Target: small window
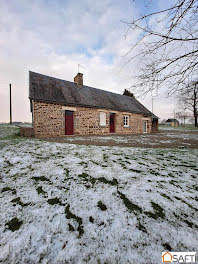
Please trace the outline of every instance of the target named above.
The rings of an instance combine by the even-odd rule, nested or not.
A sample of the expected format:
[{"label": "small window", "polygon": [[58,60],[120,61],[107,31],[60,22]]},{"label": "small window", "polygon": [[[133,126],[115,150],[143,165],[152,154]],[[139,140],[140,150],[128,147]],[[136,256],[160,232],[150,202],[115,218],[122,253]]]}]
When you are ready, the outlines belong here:
[{"label": "small window", "polygon": [[129,116],[128,115],[124,115],[124,127],[129,127]]},{"label": "small window", "polygon": [[73,111],[70,111],[66,110],[65,113],[66,116],[72,116],[73,115]]},{"label": "small window", "polygon": [[143,133],[147,133],[147,121],[143,121]]},{"label": "small window", "polygon": [[106,112],[100,112],[100,126],[106,126]]}]

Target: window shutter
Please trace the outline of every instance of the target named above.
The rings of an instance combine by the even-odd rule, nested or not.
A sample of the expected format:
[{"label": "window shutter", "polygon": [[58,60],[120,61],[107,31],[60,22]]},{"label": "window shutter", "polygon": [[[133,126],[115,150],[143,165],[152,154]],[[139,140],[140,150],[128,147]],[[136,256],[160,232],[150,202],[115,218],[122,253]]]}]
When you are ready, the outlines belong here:
[{"label": "window shutter", "polygon": [[100,112],[100,126],[106,126],[106,112]]}]

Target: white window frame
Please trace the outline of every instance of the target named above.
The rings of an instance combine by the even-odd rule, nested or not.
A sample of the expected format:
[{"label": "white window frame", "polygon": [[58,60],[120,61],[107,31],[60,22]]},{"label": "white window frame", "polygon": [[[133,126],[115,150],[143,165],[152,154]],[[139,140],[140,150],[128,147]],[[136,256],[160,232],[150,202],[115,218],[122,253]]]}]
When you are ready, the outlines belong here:
[{"label": "white window frame", "polygon": [[124,127],[129,127],[129,115],[124,115],[123,117]]},{"label": "white window frame", "polygon": [[100,119],[100,126],[102,127],[106,127],[107,123],[107,114],[108,113],[101,111],[99,115]]},{"label": "white window frame", "polygon": [[[147,133],[147,127],[148,121],[147,120],[143,120],[143,133]],[[145,125],[144,127],[144,123],[146,123],[146,131],[144,131]]]}]

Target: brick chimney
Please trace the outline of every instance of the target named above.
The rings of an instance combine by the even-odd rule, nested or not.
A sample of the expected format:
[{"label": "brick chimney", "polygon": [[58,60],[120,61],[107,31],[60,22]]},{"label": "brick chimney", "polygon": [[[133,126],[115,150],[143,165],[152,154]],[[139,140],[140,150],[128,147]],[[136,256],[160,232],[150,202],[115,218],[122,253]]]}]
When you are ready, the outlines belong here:
[{"label": "brick chimney", "polygon": [[83,86],[83,74],[82,73],[78,73],[74,78],[74,81],[78,86],[80,88],[84,87]]}]

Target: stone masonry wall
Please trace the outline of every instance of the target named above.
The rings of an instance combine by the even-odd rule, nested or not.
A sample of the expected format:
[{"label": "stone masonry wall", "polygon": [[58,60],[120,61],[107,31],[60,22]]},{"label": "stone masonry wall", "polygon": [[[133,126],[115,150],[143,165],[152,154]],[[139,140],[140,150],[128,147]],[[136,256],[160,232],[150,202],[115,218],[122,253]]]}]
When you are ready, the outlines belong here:
[{"label": "stone masonry wall", "polygon": [[37,102],[33,102],[33,125],[34,129],[35,137],[58,136],[64,136],[65,132],[64,119],[64,113],[62,110],[62,106],[53,104]]},{"label": "stone masonry wall", "polygon": [[[65,136],[65,110],[62,109],[65,108],[61,105],[37,102],[33,102],[33,120],[34,132],[36,137]],[[104,111],[97,109],[82,107],[75,107],[74,116],[74,135],[108,135],[110,130],[109,117],[110,113],[114,111],[106,109],[105,111],[107,115],[106,126],[101,128],[100,123],[100,111]],[[119,112],[115,111],[115,133],[118,134],[126,134],[143,133],[142,121],[144,117],[140,114],[127,113]],[[124,127],[123,120],[123,115],[125,114],[129,115],[129,127]],[[151,119],[149,116],[147,119],[147,132],[150,133],[151,131]]]}]

